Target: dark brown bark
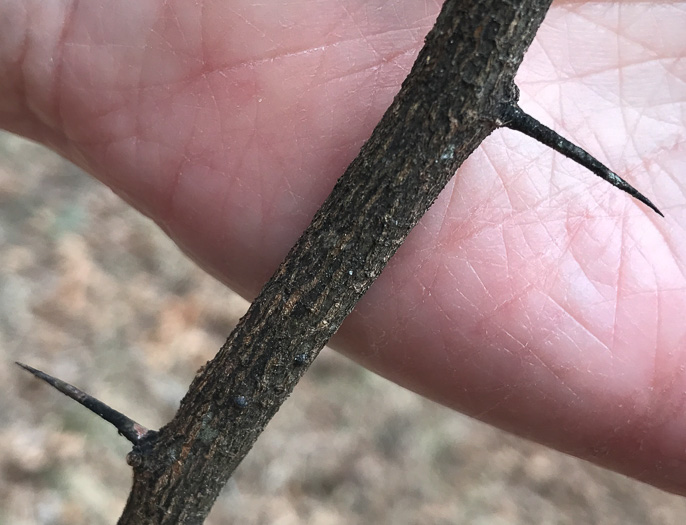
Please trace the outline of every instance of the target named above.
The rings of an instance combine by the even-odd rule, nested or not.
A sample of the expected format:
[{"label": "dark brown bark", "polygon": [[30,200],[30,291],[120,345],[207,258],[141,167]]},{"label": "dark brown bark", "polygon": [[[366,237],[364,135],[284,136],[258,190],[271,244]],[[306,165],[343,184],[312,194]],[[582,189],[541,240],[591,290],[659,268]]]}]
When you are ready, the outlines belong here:
[{"label": "dark brown bark", "polygon": [[334,333],[460,165],[497,126],[504,107],[516,103],[515,74],[552,0],[448,0],[401,90],[357,158],[350,165],[308,227],[214,359],[198,373],[172,422],[134,448],[128,459],[134,470],[134,486],[119,524],[202,524],[222,487],[323,346]]}]

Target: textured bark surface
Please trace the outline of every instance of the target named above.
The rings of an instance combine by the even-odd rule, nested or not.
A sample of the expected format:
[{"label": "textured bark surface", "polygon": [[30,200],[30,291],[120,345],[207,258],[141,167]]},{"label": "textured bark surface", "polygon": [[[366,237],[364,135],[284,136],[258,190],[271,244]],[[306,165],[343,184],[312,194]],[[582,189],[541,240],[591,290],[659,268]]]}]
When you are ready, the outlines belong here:
[{"label": "textured bark surface", "polygon": [[388,261],[461,164],[498,125],[503,106],[516,101],[515,74],[552,0],[508,1],[447,1],[401,90],[357,158],[352,162],[312,221],[215,358],[198,373],[173,420],[130,454],[129,462],[134,468],[134,485],[119,524],[194,524],[203,522],[222,487],[318,353],[386,265]]}]

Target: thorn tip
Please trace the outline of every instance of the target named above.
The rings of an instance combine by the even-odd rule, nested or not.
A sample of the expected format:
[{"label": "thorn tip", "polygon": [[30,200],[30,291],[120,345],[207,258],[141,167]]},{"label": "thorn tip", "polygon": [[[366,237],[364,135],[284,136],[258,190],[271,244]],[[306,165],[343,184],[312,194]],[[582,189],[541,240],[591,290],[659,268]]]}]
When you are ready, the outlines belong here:
[{"label": "thorn tip", "polygon": [[646,197],[618,175],[612,171],[585,150],[574,144],[526,113],[516,103],[504,106],[500,120],[504,126],[524,134],[536,140],[576,162],[615,187],[627,193],[647,206],[659,215],[664,217],[663,213]]},{"label": "thorn tip", "polygon": [[15,362],[18,366],[52,386],[63,394],[71,398],[117,428],[118,432],[133,444],[138,444],[141,440],[152,432],[136,422],[97,399],[72,385],[21,362]]}]

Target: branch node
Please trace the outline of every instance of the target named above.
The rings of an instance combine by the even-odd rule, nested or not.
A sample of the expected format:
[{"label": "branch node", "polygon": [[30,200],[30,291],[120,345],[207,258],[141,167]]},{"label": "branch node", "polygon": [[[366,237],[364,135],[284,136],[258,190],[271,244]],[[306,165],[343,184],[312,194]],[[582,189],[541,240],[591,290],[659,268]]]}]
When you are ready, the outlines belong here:
[{"label": "branch node", "polygon": [[530,137],[573,160],[615,187],[625,192],[646,205],[658,214],[663,217],[663,213],[646,197],[620,177],[587,152],[574,144],[526,113],[517,104],[509,104],[504,107],[503,112],[498,122],[501,125],[520,132]]},{"label": "branch node", "polygon": [[23,363],[14,362],[20,367],[52,386],[60,392],[74,400],[117,428],[119,434],[135,445],[139,445],[144,439],[154,436],[156,432],[148,429],[97,399],[70,384]]}]

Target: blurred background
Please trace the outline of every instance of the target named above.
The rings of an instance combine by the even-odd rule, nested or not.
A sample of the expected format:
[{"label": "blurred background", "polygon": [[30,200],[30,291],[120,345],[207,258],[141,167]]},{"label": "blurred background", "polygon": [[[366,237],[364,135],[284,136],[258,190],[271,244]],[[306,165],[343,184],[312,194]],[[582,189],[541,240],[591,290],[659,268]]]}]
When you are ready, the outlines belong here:
[{"label": "blurred background", "polygon": [[[130,444],[106,423],[12,364],[18,359],[74,384],[152,429],[170,420],[195,371],[212,357],[248,306],[246,302],[197,268],[150,222],[72,165],[43,148],[7,133],[0,135],[0,453],[0,525],[115,524],[130,489],[131,472],[125,461]],[[207,523],[336,525],[362,523],[507,525],[512,524],[686,524],[686,499],[674,496],[494,429],[439,406],[382,379],[325,348],[224,490]]]}]

